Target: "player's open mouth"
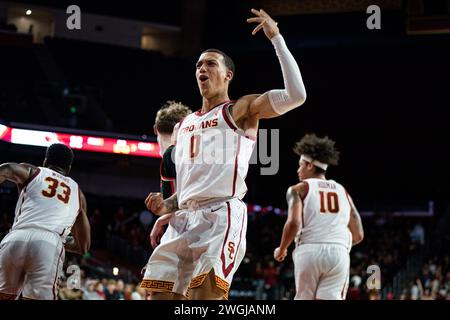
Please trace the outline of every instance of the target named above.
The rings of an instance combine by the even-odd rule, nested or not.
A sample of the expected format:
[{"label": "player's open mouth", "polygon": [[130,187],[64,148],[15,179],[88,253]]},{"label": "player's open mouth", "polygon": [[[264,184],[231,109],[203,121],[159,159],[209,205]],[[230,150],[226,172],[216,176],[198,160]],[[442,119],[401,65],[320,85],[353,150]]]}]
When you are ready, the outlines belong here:
[{"label": "player's open mouth", "polygon": [[208,76],[204,75],[200,75],[199,78],[200,82],[204,83],[205,82],[209,79]]}]

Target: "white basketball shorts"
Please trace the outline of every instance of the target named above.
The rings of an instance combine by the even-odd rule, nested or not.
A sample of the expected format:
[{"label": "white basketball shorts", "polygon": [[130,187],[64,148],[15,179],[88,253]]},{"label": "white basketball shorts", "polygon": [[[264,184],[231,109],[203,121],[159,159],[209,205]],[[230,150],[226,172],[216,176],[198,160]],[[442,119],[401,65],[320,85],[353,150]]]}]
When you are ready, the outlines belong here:
[{"label": "white basketball shorts", "polygon": [[329,300],[343,300],[345,299],[348,286],[350,263],[349,253],[347,247],[337,244],[299,244],[293,252],[293,257],[295,273],[296,292],[295,300],[312,300],[316,299]]},{"label": "white basketball shorts", "polygon": [[240,199],[231,199],[225,202],[211,204],[193,211],[183,210],[177,211],[170,221],[169,225],[159,244],[154,251],[149,260],[141,286],[149,291],[164,292],[173,292],[181,295],[188,296],[189,289],[195,288],[201,285],[210,271],[214,270],[216,286],[224,291],[224,297],[228,296],[229,289],[233,276],[245,255],[246,244],[247,212],[246,206]]},{"label": "white basketball shorts", "polygon": [[53,300],[57,298],[57,291],[65,255],[63,245],[60,237],[55,233],[39,229],[21,229],[11,231],[3,240],[0,245],[0,296],[4,299],[15,299],[22,293],[23,298],[45,300]]}]

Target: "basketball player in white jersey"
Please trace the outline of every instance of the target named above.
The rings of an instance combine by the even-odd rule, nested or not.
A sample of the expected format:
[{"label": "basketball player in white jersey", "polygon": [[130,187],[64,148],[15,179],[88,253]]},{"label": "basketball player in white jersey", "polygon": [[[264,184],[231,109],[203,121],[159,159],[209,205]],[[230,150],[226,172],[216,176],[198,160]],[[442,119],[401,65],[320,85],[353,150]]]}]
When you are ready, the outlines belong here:
[{"label": "basketball player in white jersey", "polygon": [[335,142],[326,137],[320,138],[312,134],[304,136],[296,145],[293,151],[300,156],[298,174],[300,183],[290,187],[287,192],[288,210],[288,217],[284,227],[280,245],[274,252],[274,258],[280,262],[286,257],[288,247],[295,239],[296,247],[292,254],[295,270],[296,295],[294,299],[303,300],[341,300],[345,299],[348,286],[350,263],[349,253],[352,246],[362,241],[364,235],[360,216],[345,188],[334,180],[327,180],[325,176],[328,165],[337,165],[339,154],[334,146]]},{"label": "basketball player in white jersey", "polygon": [[[232,102],[228,95],[228,88],[234,74],[234,65],[232,60],[220,50],[210,49],[203,52],[196,63],[196,78],[203,102],[201,110],[187,116],[178,127],[175,158],[177,187],[174,195],[164,201],[160,193],[150,194],[146,200],[147,207],[158,216],[176,211],[164,236],[165,241],[156,248],[149,260],[141,286],[152,292],[152,299],[226,299],[234,275],[245,254],[247,218],[246,205],[241,201],[247,190],[245,182],[250,157],[254,147],[260,119],[277,117],[303,104],[306,98],[305,89],[298,65],[287,47],[275,21],[265,11],[252,9],[253,17],[246,20],[250,23],[258,23],[253,32],[254,36],[261,28],[273,45],[281,66],[285,87],[281,90],[272,90],[262,94],[246,95]],[[209,161],[213,153],[215,158]]]},{"label": "basketball player in white jersey", "polygon": [[[88,219],[86,215],[86,201],[84,196],[74,180],[67,176],[70,171],[73,158],[73,153],[71,149],[62,144],[54,144],[48,147],[43,167],[37,167],[27,164],[7,163],[0,165],[0,184],[6,180],[16,183],[19,189],[20,194],[16,208],[14,223],[10,231],[0,243],[0,299],[17,299],[21,294],[24,299],[52,300],[57,298],[58,280],[61,274],[65,255],[65,250],[83,255],[90,248],[90,228]],[[73,239],[64,244],[69,233],[72,233]]]}]

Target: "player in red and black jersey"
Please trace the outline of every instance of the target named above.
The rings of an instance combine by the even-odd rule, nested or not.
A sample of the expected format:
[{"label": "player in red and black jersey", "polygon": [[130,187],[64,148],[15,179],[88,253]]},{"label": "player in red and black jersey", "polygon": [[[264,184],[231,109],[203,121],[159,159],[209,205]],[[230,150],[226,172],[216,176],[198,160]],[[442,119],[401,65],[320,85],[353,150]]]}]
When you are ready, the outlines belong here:
[{"label": "player in red and black jersey", "polygon": [[[176,172],[173,154],[176,141],[176,134],[177,124],[186,116],[192,112],[190,108],[179,102],[171,101],[167,101],[157,113],[154,126],[154,130],[156,135],[162,157],[160,168],[160,174],[161,180],[160,185],[161,193],[164,199],[169,197],[176,191]],[[151,246],[154,248],[159,244],[161,238],[164,233],[164,226],[168,224],[172,215],[165,215],[157,220],[154,225],[150,235]]]}]

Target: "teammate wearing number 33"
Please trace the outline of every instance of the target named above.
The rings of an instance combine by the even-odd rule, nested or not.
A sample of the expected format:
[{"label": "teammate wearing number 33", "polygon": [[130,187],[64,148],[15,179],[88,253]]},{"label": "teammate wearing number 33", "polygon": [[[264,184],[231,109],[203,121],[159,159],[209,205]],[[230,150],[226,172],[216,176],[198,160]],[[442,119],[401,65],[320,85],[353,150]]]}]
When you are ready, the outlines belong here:
[{"label": "teammate wearing number 33", "polygon": [[202,99],[202,106],[200,110],[187,116],[179,125],[177,131],[175,159],[177,188],[175,195],[163,200],[160,194],[150,194],[146,201],[147,206],[154,214],[163,215],[175,212],[163,242],[155,250],[149,260],[141,287],[152,292],[151,299],[226,299],[233,277],[245,254],[246,245],[247,209],[242,200],[247,190],[245,179],[258,130],[259,120],[277,117],[302,105],[307,96],[298,65],[287,47],[275,21],[263,10],[252,10],[254,17],[247,19],[247,23],[257,23],[252,35],[261,30],[272,43],[280,63],[285,88],[271,90],[261,94],[245,95],[234,101],[229,98],[228,89],[235,72],[233,60],[221,50],[213,49],[203,50],[196,63],[196,79]]},{"label": "teammate wearing number 33", "polygon": [[334,147],[335,142],[326,137],[320,138],[313,134],[306,136],[295,145],[294,152],[300,156],[298,174],[300,183],[289,188],[287,192],[288,210],[288,217],[284,227],[280,245],[274,252],[274,258],[278,261],[283,261],[287,254],[287,248],[295,239],[296,247],[292,255],[294,263],[296,291],[295,299],[302,300],[344,300],[348,286],[350,263],[349,253],[352,246],[362,241],[363,237],[363,229],[360,216],[354,205],[352,200],[342,185],[333,180],[326,180],[325,175],[328,165],[337,165],[339,152]]},{"label": "teammate wearing number 33", "polygon": [[[70,171],[73,158],[73,153],[71,149],[62,144],[54,144],[48,147],[43,167],[37,167],[27,164],[7,163],[0,165],[0,184],[6,180],[16,183],[20,193],[16,208],[14,223],[9,233],[5,236],[0,245],[0,299],[16,299],[20,296],[27,299],[52,300],[56,299],[58,290],[58,281],[61,274],[66,250],[74,253],[83,254],[90,248],[90,228],[86,213],[86,201],[84,196],[74,180],[67,176]],[[66,241],[72,232],[72,241]]]}]

